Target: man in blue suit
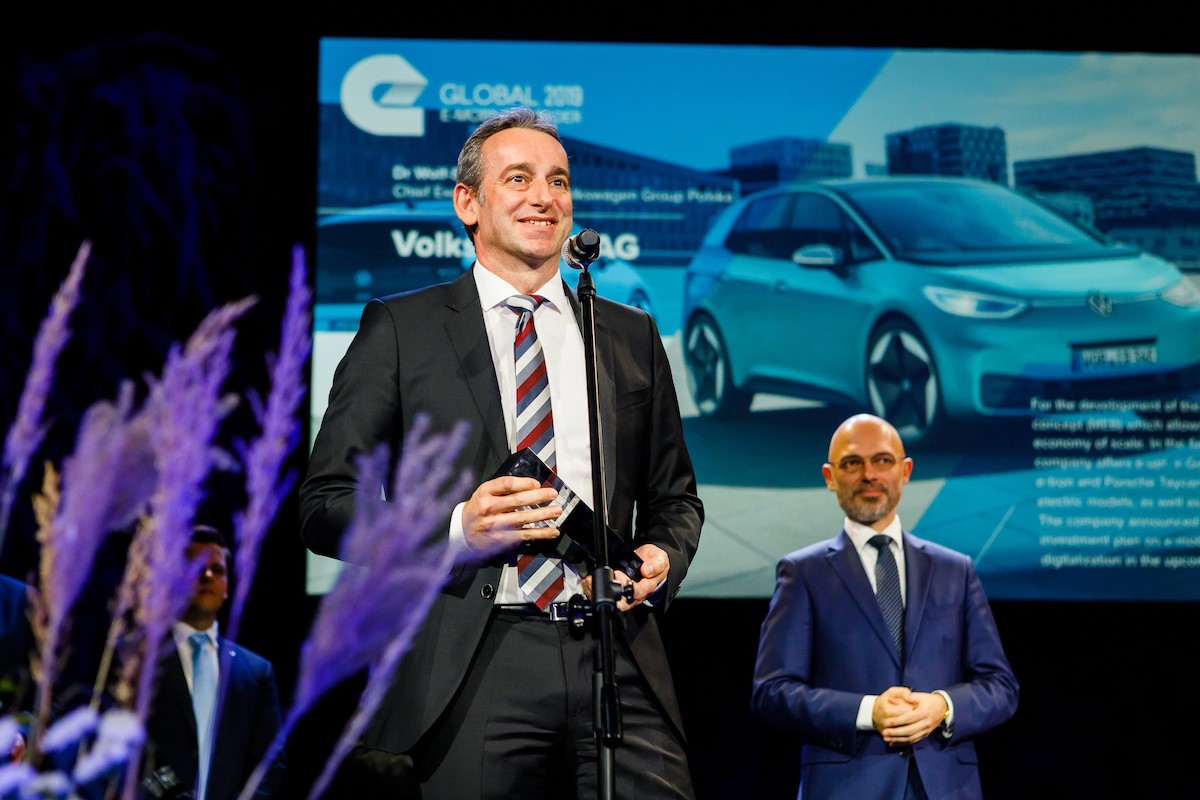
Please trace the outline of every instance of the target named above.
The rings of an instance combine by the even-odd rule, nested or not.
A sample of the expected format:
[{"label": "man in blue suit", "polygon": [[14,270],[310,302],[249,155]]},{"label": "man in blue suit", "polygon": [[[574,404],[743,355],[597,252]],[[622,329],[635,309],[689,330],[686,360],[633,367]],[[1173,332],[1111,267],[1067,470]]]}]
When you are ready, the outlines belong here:
[{"label": "man in blue suit", "polygon": [[[159,671],[157,691],[147,725],[147,759],[143,789],[143,797],[178,796],[173,793],[196,786],[196,800],[236,800],[281,726],[281,713],[273,667],[268,660],[218,635],[218,614],[228,596],[228,553],[222,533],[206,526],[196,526],[186,552],[191,563],[202,562],[188,607],[165,644]],[[219,708],[211,735],[211,765],[206,775],[199,777],[200,747],[192,689],[194,685],[192,634],[205,634],[201,654],[217,672]],[[277,762],[255,797],[271,797],[280,783],[282,764]]]},{"label": "man in blue suit", "polygon": [[28,690],[29,664],[29,651],[34,642],[28,615],[30,587],[23,582],[9,576],[0,574],[0,714],[12,711],[10,704]]},{"label": "man in blue suit", "polygon": [[[776,588],[761,630],[752,694],[753,711],[766,723],[802,735],[800,799],[851,798],[858,800],[963,800],[982,797],[973,738],[1011,718],[1017,705],[1018,685],[1006,657],[982,586],[969,557],[904,532],[895,510],[913,468],[894,427],[879,417],[863,414],[846,419],[833,434],[823,475],[846,515],[841,534],[784,556],[778,564]],[[884,570],[893,560],[898,568],[876,578],[877,564]],[[885,609],[892,602],[897,611],[890,628]],[[893,586],[894,601],[887,599],[887,585]]]},{"label": "man in blue suit", "polygon": [[[28,615],[30,586],[7,575],[0,574],[0,717],[19,712],[30,700],[30,650],[35,643]],[[13,760],[18,760],[23,756],[25,743],[22,736],[7,756]],[[4,756],[0,754],[0,764],[4,764]]]}]

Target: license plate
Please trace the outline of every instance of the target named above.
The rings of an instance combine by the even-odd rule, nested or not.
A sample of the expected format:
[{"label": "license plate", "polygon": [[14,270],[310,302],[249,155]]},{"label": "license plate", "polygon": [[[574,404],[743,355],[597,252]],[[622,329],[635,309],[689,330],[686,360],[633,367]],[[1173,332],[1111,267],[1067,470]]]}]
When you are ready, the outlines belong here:
[{"label": "license plate", "polygon": [[1139,344],[1137,345],[1119,345],[1083,348],[1076,349],[1073,354],[1073,365],[1076,370],[1087,371],[1111,369],[1152,364],[1158,363],[1156,346],[1152,344]]}]

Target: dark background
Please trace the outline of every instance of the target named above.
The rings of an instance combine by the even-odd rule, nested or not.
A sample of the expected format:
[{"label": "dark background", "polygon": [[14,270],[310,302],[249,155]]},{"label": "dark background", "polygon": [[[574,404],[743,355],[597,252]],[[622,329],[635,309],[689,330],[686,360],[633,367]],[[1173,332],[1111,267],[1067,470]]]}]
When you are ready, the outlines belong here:
[{"label": "dark background", "polygon": [[[59,463],[72,451],[79,415],[90,402],[114,396],[118,381],[160,370],[169,344],[186,339],[206,312],[223,302],[258,293],[259,305],[240,323],[231,388],[266,390],[265,354],[277,348],[293,243],[313,252],[316,170],[316,81],[320,36],[734,43],[741,44],[1200,53],[1194,26],[1165,7],[1144,3],[1113,16],[1092,8],[1027,3],[993,8],[882,11],[843,4],[820,9],[721,8],[701,20],[654,10],[607,5],[587,11],[517,5],[490,12],[443,10],[323,10],[248,19],[236,9],[194,7],[123,20],[121,14],[27,9],[21,24],[6,20],[0,44],[0,337],[0,426],[11,424],[38,326],[83,237],[95,242],[81,305],[72,318],[75,334],[62,358],[48,409],[52,424],[39,457]],[[1022,692],[1016,717],[978,741],[985,792],[991,797],[1171,798],[1196,796],[1186,768],[1200,706],[1191,680],[1200,603],[992,603]],[[699,798],[790,798],[796,793],[798,741],[759,726],[749,716],[749,683],[766,600],[682,600],[674,605],[664,625],[689,734]],[[304,551],[297,534],[295,494],[287,498],[264,545],[240,639],[275,662],[285,706],[291,698],[299,650],[318,603],[303,593]],[[354,705],[358,684],[353,680],[329,695],[292,737],[285,797],[301,797]],[[101,637],[109,593],[122,568],[121,540],[111,541],[77,610],[78,649],[85,654]],[[2,554],[4,572],[25,579],[38,563],[28,496],[41,477],[35,465],[25,483]],[[237,479],[216,476],[201,515],[220,526],[241,506]],[[245,404],[222,428],[223,444],[257,434]],[[296,452],[288,467],[303,471],[303,452]],[[679,136],[699,135],[683,120],[679,120]],[[798,469],[814,457],[797,454]]]}]

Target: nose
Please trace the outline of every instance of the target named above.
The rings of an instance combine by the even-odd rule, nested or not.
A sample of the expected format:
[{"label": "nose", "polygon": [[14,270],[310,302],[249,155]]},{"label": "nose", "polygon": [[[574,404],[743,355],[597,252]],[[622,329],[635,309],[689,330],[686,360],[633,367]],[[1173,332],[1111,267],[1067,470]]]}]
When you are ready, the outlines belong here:
[{"label": "nose", "polygon": [[536,179],[533,183],[533,189],[530,195],[530,202],[540,207],[546,207],[552,204],[552,197],[550,183],[545,179]]}]

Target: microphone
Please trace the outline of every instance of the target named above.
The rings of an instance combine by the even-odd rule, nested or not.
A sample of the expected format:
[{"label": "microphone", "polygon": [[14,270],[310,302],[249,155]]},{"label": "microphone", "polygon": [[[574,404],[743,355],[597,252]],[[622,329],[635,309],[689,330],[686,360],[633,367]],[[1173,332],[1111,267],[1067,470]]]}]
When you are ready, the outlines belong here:
[{"label": "microphone", "polygon": [[562,258],[567,265],[575,269],[583,269],[599,258],[600,252],[600,238],[597,232],[589,228],[585,228],[574,236],[567,239],[564,243],[562,250]]}]

